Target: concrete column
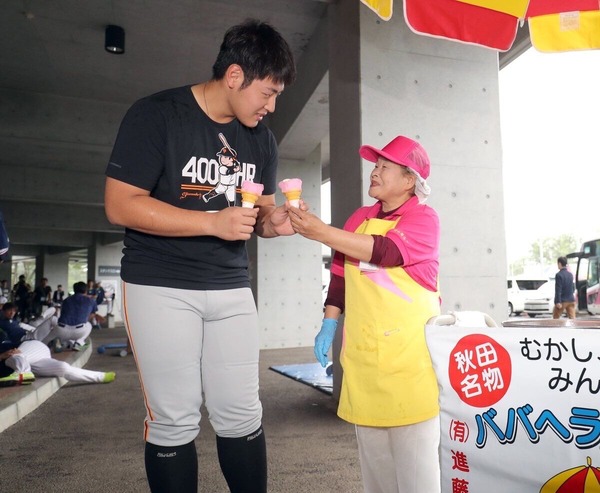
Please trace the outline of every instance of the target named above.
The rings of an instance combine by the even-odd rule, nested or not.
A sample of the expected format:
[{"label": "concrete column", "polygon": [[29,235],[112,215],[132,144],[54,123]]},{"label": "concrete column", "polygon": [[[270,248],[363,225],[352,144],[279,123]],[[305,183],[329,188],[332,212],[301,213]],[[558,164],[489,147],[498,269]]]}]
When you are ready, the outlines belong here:
[{"label": "concrete column", "polygon": [[7,280],[10,288],[13,286],[16,281],[13,282],[11,275],[12,256],[8,254],[5,258],[4,262],[0,263],[0,280]]},{"label": "concrete column", "polygon": [[48,283],[52,288],[54,292],[59,284],[63,286],[63,290],[67,292],[71,291],[72,287],[68,285],[69,252],[64,253],[54,254],[44,253],[44,268],[42,277],[46,277],[48,279]]},{"label": "concrete column", "polygon": [[94,245],[89,246],[87,250],[87,269],[88,267],[87,276],[89,278],[85,280],[87,282],[88,279],[90,279],[96,280],[97,274],[97,260],[96,262],[97,254],[97,249],[96,244],[92,244]]},{"label": "concrete column", "polygon": [[[257,306],[259,314],[261,345],[261,349],[272,348],[311,346],[322,320],[321,275],[321,244],[296,235],[290,237],[281,237],[270,239],[259,238],[257,242],[256,265]],[[321,158],[321,149],[319,145],[304,161],[281,160],[278,171],[278,181],[287,178],[301,178],[303,182],[303,190],[302,197],[316,214],[320,214]],[[277,196],[277,205],[281,204],[286,200],[279,190]]]},{"label": "concrete column", "polygon": [[360,48],[360,2],[335,2],[328,7],[329,25],[329,58],[330,158],[329,171],[331,183],[331,224],[341,228],[351,213],[363,204],[363,189],[361,165],[361,159],[357,152],[362,140],[360,84],[361,57]]},{"label": "concrete column", "polygon": [[338,227],[360,205],[374,203],[367,195],[369,173],[373,163],[361,162],[356,151],[363,142],[381,147],[400,134],[420,141],[433,161],[429,183],[433,191],[428,203],[438,211],[441,223],[440,284],[443,313],[452,310],[470,310],[486,312],[500,323],[506,316],[506,262],[503,208],[501,147],[498,84],[498,54],[493,50],[417,35],[408,28],[400,11],[388,22],[382,21],[360,2],[338,2],[330,6],[330,98],[332,221]]},{"label": "concrete column", "polygon": [[34,289],[40,284],[41,280],[44,276],[45,262],[45,251],[36,256],[35,261],[35,282],[32,288]]},{"label": "concrete column", "polygon": [[121,308],[122,299],[121,292],[120,265],[123,247],[124,247],[122,242],[107,244],[96,244],[94,251],[94,268],[90,270],[90,264],[88,264],[88,276],[98,281],[100,281],[108,297],[112,293],[116,294],[112,306],[108,303],[102,304],[99,308],[99,313],[104,316],[107,315],[107,311],[111,310],[112,316],[109,320],[109,328],[114,322],[123,322],[123,316]]},{"label": "concrete column", "polygon": [[400,134],[419,140],[427,150],[432,161],[430,205],[439,212],[441,223],[440,284],[443,302],[441,310],[473,310],[487,313],[500,323],[506,316],[506,261],[502,185],[502,170],[498,80],[498,54],[493,50],[417,35],[410,31],[401,15],[396,14],[389,22],[383,22],[364,6],[353,2],[339,2],[331,6],[331,65],[330,74],[332,213],[333,222],[338,225],[348,213],[348,203],[373,203],[366,194],[366,182],[373,164],[365,162],[357,167],[354,155],[361,142],[382,146]]}]

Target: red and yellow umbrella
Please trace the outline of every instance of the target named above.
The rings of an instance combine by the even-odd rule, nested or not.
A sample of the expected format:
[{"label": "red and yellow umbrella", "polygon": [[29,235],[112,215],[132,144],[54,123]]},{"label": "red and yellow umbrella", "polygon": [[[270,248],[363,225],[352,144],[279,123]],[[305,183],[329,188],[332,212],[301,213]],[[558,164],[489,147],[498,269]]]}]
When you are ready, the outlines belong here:
[{"label": "red and yellow umbrella", "polygon": [[405,18],[408,25],[415,33],[488,47],[501,51],[507,51],[512,45],[516,37],[519,23],[519,19],[509,14],[491,9],[465,3],[454,0],[404,0]]},{"label": "red and yellow umbrella", "polygon": [[531,40],[533,45],[538,51],[549,52],[567,51],[587,49],[600,49],[600,0],[457,0],[461,2],[479,8],[484,8],[508,14],[520,19],[528,19]]},{"label": "red and yellow umbrella", "polygon": [[386,21],[391,19],[393,11],[393,0],[361,0],[362,3],[366,5],[372,10],[377,13],[379,17]]},{"label": "red and yellow umbrella", "polygon": [[540,493],[596,493],[600,492],[600,469],[592,466],[591,458],[587,456],[587,465],[573,468],[563,471],[549,479],[541,488]]},{"label": "red and yellow umbrella", "polygon": [[[538,51],[551,52],[593,49],[600,49],[600,0],[404,0],[405,19],[410,28],[417,33],[491,48],[501,51],[508,51],[515,41],[519,24],[525,20],[529,23],[530,36],[533,45]],[[391,19],[393,8],[393,0],[360,0],[385,20]]]}]

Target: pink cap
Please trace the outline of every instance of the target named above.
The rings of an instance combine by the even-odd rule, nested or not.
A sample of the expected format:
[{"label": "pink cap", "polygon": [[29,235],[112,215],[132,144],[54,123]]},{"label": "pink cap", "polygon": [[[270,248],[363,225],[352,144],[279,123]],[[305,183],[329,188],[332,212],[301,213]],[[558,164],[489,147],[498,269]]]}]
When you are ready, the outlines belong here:
[{"label": "pink cap", "polygon": [[404,136],[398,136],[380,150],[372,146],[366,145],[361,146],[359,150],[360,156],[369,161],[373,162],[377,162],[378,157],[380,156],[394,163],[405,166],[413,170],[424,179],[428,179],[430,172],[430,162],[427,154],[423,147],[417,142]]}]

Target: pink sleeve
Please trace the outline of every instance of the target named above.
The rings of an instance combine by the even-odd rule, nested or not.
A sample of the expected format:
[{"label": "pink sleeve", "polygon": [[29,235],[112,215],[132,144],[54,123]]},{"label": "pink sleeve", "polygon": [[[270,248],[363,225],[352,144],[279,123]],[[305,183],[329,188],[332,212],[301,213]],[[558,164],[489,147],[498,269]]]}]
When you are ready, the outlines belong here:
[{"label": "pink sleeve", "polygon": [[432,208],[425,206],[418,206],[404,214],[394,229],[390,230],[386,236],[392,240],[398,248],[404,261],[403,265],[408,266],[431,260],[437,260],[439,256],[439,220],[437,214]]},{"label": "pink sleeve", "polygon": [[424,287],[432,291],[437,291],[439,267],[439,220],[436,212],[431,207],[420,205],[407,211],[402,216],[396,227],[388,232],[386,237],[392,240],[398,248],[403,259],[403,267],[409,276]]},{"label": "pink sleeve", "polygon": [[345,256],[339,252],[335,251],[331,266],[331,274],[339,276],[344,278],[344,264]]}]

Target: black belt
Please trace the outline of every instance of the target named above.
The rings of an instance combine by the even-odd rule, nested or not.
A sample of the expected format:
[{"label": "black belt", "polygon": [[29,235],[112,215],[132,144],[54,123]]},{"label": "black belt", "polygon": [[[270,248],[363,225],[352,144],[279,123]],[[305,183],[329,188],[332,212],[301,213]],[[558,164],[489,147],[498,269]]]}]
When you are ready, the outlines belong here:
[{"label": "black belt", "polygon": [[[74,327],[78,329],[78,328],[82,328],[85,324],[86,323],[83,323],[75,326]],[[58,323],[58,326],[63,327],[63,328],[67,326],[67,324],[62,323]],[[70,326],[68,327],[72,327],[74,326]]]}]

